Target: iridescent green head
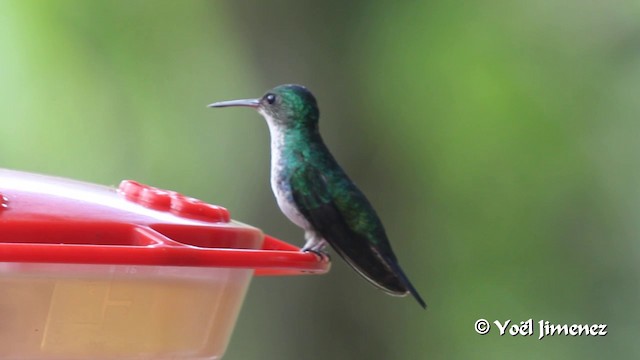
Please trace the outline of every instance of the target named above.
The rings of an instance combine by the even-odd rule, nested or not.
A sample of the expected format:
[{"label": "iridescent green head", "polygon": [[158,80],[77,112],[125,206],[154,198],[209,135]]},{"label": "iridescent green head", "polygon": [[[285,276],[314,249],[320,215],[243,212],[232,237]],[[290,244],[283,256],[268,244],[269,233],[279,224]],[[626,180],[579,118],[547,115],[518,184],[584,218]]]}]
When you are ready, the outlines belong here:
[{"label": "iridescent green head", "polygon": [[242,106],[255,108],[259,113],[265,117],[270,127],[273,126],[280,128],[313,128],[317,127],[319,112],[316,100],[309,90],[302,86],[298,85],[289,84],[278,86],[270,90],[260,98],[256,99],[250,99],[226,101],[210,104],[209,107],[219,107]]}]

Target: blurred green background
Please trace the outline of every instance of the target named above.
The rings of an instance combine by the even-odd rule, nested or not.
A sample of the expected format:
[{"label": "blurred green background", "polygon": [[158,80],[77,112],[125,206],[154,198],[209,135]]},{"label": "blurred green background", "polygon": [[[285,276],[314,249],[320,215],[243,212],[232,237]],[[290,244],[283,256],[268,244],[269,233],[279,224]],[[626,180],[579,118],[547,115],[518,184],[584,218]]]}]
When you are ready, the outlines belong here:
[{"label": "blurred green background", "polygon": [[[307,85],[315,94],[321,107],[321,129],[329,147],[377,208],[403,266],[430,306],[426,313],[411,299],[390,298],[358,277],[336,255],[329,275],[254,279],[225,359],[530,359],[639,358],[640,242],[640,183],[640,4],[636,1],[429,1],[417,2],[349,1],[228,1],[0,1],[0,166],[115,185],[125,177],[175,190],[230,208],[233,217],[297,245],[303,244],[302,232],[280,214],[269,187],[269,132],[261,116],[246,109],[211,110],[204,106],[212,101],[259,96],[273,85],[292,82]],[[523,321],[530,318],[558,323],[608,323],[607,337],[518,337],[475,334],[473,324],[478,319]]]}]

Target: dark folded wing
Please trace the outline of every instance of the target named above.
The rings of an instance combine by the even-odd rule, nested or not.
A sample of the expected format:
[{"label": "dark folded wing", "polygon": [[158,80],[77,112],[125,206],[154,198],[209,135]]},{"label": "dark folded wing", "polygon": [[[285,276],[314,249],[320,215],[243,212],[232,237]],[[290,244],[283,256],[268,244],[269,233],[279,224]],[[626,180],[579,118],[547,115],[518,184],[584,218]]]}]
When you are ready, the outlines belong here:
[{"label": "dark folded wing", "polygon": [[406,279],[397,265],[395,257],[389,246],[381,224],[367,200],[347,178],[342,176],[332,182],[328,174],[321,173],[314,166],[301,166],[291,175],[291,188],[293,200],[302,214],[319,234],[330,244],[337,253],[365,278],[388,293],[396,295],[405,295],[408,291]]}]

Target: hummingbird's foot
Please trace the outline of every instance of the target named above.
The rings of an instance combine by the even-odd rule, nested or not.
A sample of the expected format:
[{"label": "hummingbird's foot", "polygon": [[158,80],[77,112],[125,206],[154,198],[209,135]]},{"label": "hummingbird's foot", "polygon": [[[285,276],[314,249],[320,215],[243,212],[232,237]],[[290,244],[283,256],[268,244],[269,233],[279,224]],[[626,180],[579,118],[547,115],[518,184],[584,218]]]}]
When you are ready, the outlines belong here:
[{"label": "hummingbird's foot", "polygon": [[321,261],[325,261],[329,262],[331,259],[327,252],[323,251],[327,243],[323,238],[313,231],[306,231],[305,234],[306,243],[301,250],[303,252],[311,252],[320,257]]},{"label": "hummingbird's foot", "polygon": [[305,238],[306,242],[301,251],[310,251],[312,250],[317,252],[321,252],[326,247],[327,243],[325,240],[314,231],[305,231]]},{"label": "hummingbird's foot", "polygon": [[309,251],[312,252],[323,252],[323,251],[326,246],[326,241],[322,240],[318,242],[308,242],[303,246],[301,250],[305,252]]}]

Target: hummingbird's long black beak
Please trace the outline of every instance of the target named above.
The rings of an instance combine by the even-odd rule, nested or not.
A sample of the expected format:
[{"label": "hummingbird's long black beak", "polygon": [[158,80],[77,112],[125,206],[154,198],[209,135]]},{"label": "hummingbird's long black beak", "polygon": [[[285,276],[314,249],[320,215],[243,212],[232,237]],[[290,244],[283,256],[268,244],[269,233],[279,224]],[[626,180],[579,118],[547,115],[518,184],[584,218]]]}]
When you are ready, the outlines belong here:
[{"label": "hummingbird's long black beak", "polygon": [[244,99],[240,100],[237,100],[225,101],[213,103],[208,105],[208,107],[216,107],[214,108],[223,107],[243,106],[246,107],[257,108],[259,105],[259,99]]}]

